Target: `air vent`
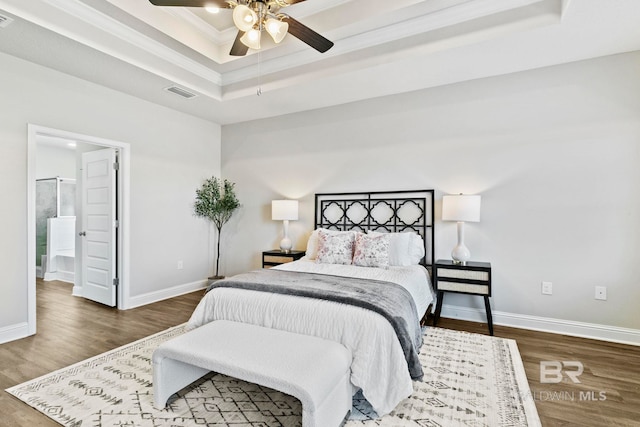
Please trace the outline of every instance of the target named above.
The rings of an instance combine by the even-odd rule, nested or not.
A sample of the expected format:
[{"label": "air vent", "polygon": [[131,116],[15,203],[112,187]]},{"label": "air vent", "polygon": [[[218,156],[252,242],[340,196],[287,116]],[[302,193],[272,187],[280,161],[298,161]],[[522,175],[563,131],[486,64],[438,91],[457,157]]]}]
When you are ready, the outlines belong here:
[{"label": "air vent", "polygon": [[196,97],[197,95],[183,88],[176,86],[171,86],[164,89],[169,92],[170,92],[185,98],[190,99]]},{"label": "air vent", "polygon": [[3,15],[0,15],[0,28],[6,27],[12,23],[13,21],[13,19]]}]

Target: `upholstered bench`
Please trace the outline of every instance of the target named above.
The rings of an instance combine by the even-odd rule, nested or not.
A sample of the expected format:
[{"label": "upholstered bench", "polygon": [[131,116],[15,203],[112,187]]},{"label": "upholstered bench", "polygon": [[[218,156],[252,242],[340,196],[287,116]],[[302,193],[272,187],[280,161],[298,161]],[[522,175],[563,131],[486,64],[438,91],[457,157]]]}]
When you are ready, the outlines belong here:
[{"label": "upholstered bench", "polygon": [[158,409],[164,408],[170,396],[209,372],[212,371],[275,389],[295,397],[302,402],[302,427],[326,427],[339,426],[352,406],[352,389],[350,378],[351,352],[341,344],[316,337],[292,333],[248,324],[220,320],[209,323],[163,343],[153,352],[153,381],[154,403]]}]

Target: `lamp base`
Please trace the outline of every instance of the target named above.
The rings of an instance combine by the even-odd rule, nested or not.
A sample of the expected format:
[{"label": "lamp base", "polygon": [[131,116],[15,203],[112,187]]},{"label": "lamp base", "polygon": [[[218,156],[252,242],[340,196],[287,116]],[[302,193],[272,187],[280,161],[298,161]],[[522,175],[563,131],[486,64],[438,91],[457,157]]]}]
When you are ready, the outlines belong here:
[{"label": "lamp base", "polygon": [[288,254],[291,250],[292,248],[292,242],[290,238],[288,236],[288,232],[289,220],[283,220],[283,237],[280,243],[280,248],[281,252]]},{"label": "lamp base", "polygon": [[458,220],[457,225],[457,230],[458,238],[457,245],[453,249],[451,254],[454,264],[466,265],[466,263],[470,258],[470,253],[469,249],[465,246],[464,241],[464,222]]},{"label": "lamp base", "polygon": [[282,239],[280,243],[280,251],[287,254],[290,253],[290,252],[292,248],[292,244],[291,240],[287,237],[286,237]]},{"label": "lamp base", "polygon": [[470,253],[467,247],[463,245],[457,245],[453,250],[451,255],[454,264],[466,265],[466,263],[470,258]]}]

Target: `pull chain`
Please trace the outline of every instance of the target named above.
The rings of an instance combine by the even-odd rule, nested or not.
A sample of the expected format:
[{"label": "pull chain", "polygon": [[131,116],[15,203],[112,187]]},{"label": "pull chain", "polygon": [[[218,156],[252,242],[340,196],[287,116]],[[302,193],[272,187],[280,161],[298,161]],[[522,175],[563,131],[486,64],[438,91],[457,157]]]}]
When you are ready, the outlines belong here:
[{"label": "pull chain", "polygon": [[258,53],[258,81],[257,96],[261,96],[262,92],[261,83],[261,70],[262,72],[261,63],[261,51],[262,53],[261,49]]}]

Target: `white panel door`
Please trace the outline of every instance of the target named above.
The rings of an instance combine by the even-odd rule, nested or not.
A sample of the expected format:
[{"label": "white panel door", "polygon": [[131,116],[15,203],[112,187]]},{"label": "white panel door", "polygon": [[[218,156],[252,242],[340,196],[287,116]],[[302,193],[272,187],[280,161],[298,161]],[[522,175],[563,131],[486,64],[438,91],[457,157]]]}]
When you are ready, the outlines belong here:
[{"label": "white panel door", "polygon": [[116,305],[116,252],[117,248],[116,233],[117,229],[116,214],[116,171],[114,167],[116,160],[116,152],[113,148],[82,153],[82,220],[83,228],[80,233],[82,237],[82,293],[84,297],[112,307]]}]

